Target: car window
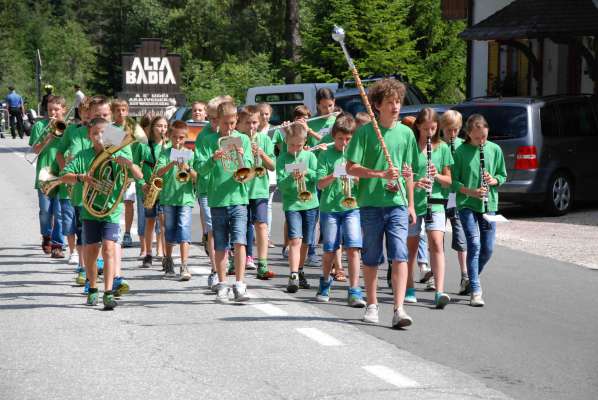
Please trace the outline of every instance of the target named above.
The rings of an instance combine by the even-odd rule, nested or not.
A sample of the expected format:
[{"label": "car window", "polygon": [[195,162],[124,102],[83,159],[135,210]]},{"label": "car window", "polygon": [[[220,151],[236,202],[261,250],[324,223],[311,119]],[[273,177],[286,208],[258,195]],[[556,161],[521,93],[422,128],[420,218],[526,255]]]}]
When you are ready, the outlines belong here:
[{"label": "car window", "polygon": [[555,137],[559,136],[559,128],[554,105],[548,105],[541,108],[540,112],[541,126],[541,132],[543,136],[548,137]]},{"label": "car window", "polygon": [[279,125],[283,123],[281,122],[288,121],[292,121],[293,117],[293,112],[296,106],[304,104],[302,103],[296,103],[278,104],[274,103],[270,104],[272,108],[272,114],[270,120],[270,125]]},{"label": "car window", "polygon": [[581,101],[575,101],[558,104],[557,107],[560,118],[560,126],[562,134],[569,137],[586,136],[598,136],[596,122],[590,102],[585,99]]},{"label": "car window", "polygon": [[489,126],[489,139],[493,141],[518,138],[527,136],[528,127],[527,107],[514,106],[480,105],[468,106],[458,106],[454,108],[462,114],[464,123],[471,114],[482,114],[487,121]]},{"label": "car window", "polygon": [[366,112],[365,106],[363,104],[360,97],[357,93],[357,95],[340,98],[337,98],[336,103],[339,107],[341,107],[343,111],[351,113],[354,117],[358,112]]},{"label": "car window", "polygon": [[182,120],[184,121],[188,121],[192,119],[192,110],[191,108],[187,108],[183,114]]}]

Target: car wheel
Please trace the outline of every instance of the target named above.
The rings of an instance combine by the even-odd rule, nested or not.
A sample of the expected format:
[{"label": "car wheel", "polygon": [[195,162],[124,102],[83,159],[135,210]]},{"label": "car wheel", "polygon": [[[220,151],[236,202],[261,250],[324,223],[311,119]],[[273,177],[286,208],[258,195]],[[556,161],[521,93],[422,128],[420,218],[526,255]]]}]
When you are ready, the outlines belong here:
[{"label": "car wheel", "polygon": [[550,215],[557,216],[565,215],[567,213],[571,210],[573,202],[573,186],[570,178],[566,173],[558,172],[551,178],[547,189],[546,210]]}]

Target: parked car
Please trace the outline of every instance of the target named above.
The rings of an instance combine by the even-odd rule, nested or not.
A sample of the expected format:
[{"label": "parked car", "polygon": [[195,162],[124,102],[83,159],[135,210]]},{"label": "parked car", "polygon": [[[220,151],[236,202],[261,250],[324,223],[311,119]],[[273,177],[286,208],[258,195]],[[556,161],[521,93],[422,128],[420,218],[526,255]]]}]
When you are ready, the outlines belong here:
[{"label": "parked car", "polygon": [[450,109],[456,105],[453,104],[414,104],[408,105],[401,106],[400,113],[400,117],[401,119],[408,116],[412,116],[414,117],[424,108],[431,108],[436,111],[439,116],[443,114],[446,111]]},{"label": "parked car", "polygon": [[542,205],[549,215],[563,215],[570,211],[575,201],[598,200],[598,169],[595,164],[598,145],[598,97],[589,95],[555,95],[546,97],[476,98],[453,107],[463,114],[464,119],[475,113],[483,114],[489,124],[489,139],[499,145],[504,153],[508,177],[506,183],[498,189],[502,200],[526,204]]},{"label": "parked car", "polygon": [[[336,104],[345,111],[355,115],[359,112],[367,112],[360,96],[357,88],[347,88],[345,87],[338,90],[335,94]],[[414,86],[408,83],[405,83],[407,89],[401,109],[401,117],[408,115],[410,114],[403,115],[403,110],[412,106],[412,110],[418,110],[413,114],[417,114],[423,105],[427,103],[425,96]],[[367,86],[366,88],[366,95],[367,93]]]}]

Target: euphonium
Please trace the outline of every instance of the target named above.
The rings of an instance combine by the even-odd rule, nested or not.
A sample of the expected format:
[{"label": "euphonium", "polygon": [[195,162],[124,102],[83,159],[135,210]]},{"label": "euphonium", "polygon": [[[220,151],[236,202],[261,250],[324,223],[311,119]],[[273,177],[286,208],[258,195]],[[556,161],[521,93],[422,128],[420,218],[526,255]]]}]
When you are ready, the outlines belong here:
[{"label": "euphonium", "polygon": [[357,201],[352,195],[352,186],[353,180],[351,176],[346,175],[341,177],[341,181],[343,192],[344,197],[341,201],[341,205],[346,208],[355,208],[357,205]]},{"label": "euphonium", "polygon": [[[131,118],[126,119],[124,129],[125,127],[126,136],[120,144],[111,146],[102,150],[93,160],[88,173],[94,179],[92,184],[85,182],[83,188],[83,205],[88,212],[93,216],[97,218],[103,218],[111,214],[121,202],[124,194],[127,188],[126,184],[129,179],[129,174],[128,169],[119,167],[112,158],[115,153],[136,141],[147,142],[144,130]],[[112,205],[110,203],[118,184],[121,184],[120,190],[116,196]],[[96,204],[96,200],[100,200],[100,204]],[[104,197],[103,201],[98,196]]]}]

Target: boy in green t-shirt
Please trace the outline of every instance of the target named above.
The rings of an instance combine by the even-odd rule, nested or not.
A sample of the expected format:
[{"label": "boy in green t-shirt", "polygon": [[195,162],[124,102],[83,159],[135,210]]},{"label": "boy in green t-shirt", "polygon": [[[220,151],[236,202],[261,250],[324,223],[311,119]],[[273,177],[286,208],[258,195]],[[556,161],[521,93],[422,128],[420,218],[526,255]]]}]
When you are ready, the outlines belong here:
[{"label": "boy in green t-shirt", "polygon": [[[468,295],[470,287],[466,264],[467,250],[467,244],[466,239],[456,206],[456,193],[449,188],[445,188],[444,192],[448,197],[447,203],[445,211],[446,218],[450,220],[452,231],[452,239],[451,246],[453,250],[457,252],[458,259],[461,275],[459,295]],[[452,157],[456,151],[464,141],[458,135],[462,127],[462,116],[457,110],[449,110],[441,115],[439,125],[442,132],[442,137],[449,147]]]},{"label": "boy in green t-shirt", "polygon": [[[414,197],[417,218],[415,225],[410,225],[408,234],[409,272],[405,299],[405,303],[417,303],[413,279],[413,274],[417,261],[422,223],[425,223],[425,227],[430,256],[430,260],[436,291],[434,301],[436,308],[442,309],[450,302],[450,297],[444,291],[445,264],[444,245],[444,236],[446,221],[444,212],[447,196],[444,189],[449,187],[451,183],[451,176],[450,169],[453,163],[449,148],[440,138],[437,113],[432,108],[423,108],[418,114],[413,126],[419,151],[418,156],[414,161],[413,166],[415,192]],[[428,139],[430,146],[430,151],[428,155]]]},{"label": "boy in green t-shirt", "polygon": [[399,176],[399,167],[410,166],[417,155],[417,148],[412,131],[398,121],[401,106],[406,90],[402,83],[393,79],[382,79],[370,87],[369,94],[371,105],[378,111],[380,131],[394,167],[389,167],[373,125],[374,121],[364,125],[356,131],[346,151],[347,161],[347,173],[360,178],[357,194],[364,240],[362,255],[364,267],[364,277],[368,303],[363,321],[374,323],[379,321],[376,289],[377,285],[377,267],[384,262],[384,237],[386,236],[387,256],[392,262],[392,279],[394,298],[394,312],[392,323],[393,328],[401,328],[410,325],[412,321],[403,308],[408,272],[407,266],[408,256],[406,241],[409,222],[414,223],[416,219],[413,196],[413,181],[410,173],[406,175],[404,186]]},{"label": "boy in green t-shirt", "polygon": [[54,121],[62,121],[66,108],[66,103],[64,98],[60,96],[50,96],[48,100],[47,111],[48,118],[35,123],[32,129],[29,144],[32,148],[33,153],[37,154],[35,188],[38,192],[40,229],[42,237],[42,249],[47,254],[51,254],[51,258],[64,258],[63,250],[64,240],[62,228],[59,197],[55,191],[50,197],[41,192],[39,179],[41,170],[50,170],[55,163],[57,151],[60,143],[59,135],[64,134],[56,129]]},{"label": "boy in green t-shirt", "polygon": [[[457,207],[459,211],[459,218],[464,230],[467,242],[467,266],[471,292],[470,305],[474,307],[483,307],[485,303],[482,297],[482,289],[479,276],[492,256],[495,238],[496,223],[486,219],[486,214],[494,215],[498,209],[498,186],[506,182],[507,176],[503,152],[498,145],[487,140],[489,128],[487,122],[483,116],[478,114],[472,114],[467,120],[465,129],[466,135],[465,142],[455,151],[452,184],[452,188],[457,194]],[[484,164],[480,163],[483,158]]]},{"label": "boy in green t-shirt", "polygon": [[276,161],[277,181],[282,197],[289,242],[289,252],[288,256],[290,273],[287,288],[288,293],[295,293],[300,288],[309,289],[310,286],[305,277],[303,267],[307,254],[309,243],[313,242],[314,230],[318,215],[318,201],[316,185],[316,179],[317,159],[313,153],[304,150],[305,142],[307,138],[307,131],[304,124],[292,124],[284,128],[286,134],[285,138],[288,151],[280,154]]},{"label": "boy in green t-shirt", "polygon": [[[219,282],[216,288],[217,300],[223,302],[228,300],[229,289],[226,280],[227,251],[231,243],[234,248],[234,265],[236,281],[233,287],[234,299],[237,303],[248,301],[247,288],[244,279],[246,256],[247,206],[249,202],[247,185],[242,177],[234,173],[251,166],[252,160],[251,144],[247,136],[235,131],[237,120],[237,111],[235,105],[230,102],[224,102],[218,106],[218,134],[207,136],[202,142],[198,151],[198,171],[201,175],[209,174],[208,185],[208,202],[212,218],[212,226],[214,238],[215,259]],[[230,147],[224,143],[230,143]]]},{"label": "boy in green t-shirt", "polygon": [[258,255],[257,260],[257,278],[265,280],[272,278],[274,274],[268,267],[267,261],[268,255],[268,217],[269,183],[268,171],[273,171],[275,167],[273,145],[268,135],[257,131],[260,113],[257,106],[245,106],[240,112],[236,129],[250,138],[254,163],[255,177],[248,184],[249,196],[248,217],[246,269],[250,269],[250,265],[255,265],[253,259],[253,242],[255,229],[256,242]]},{"label": "boy in green t-shirt", "polygon": [[351,114],[342,114],[336,120],[331,132],[334,145],[321,152],[318,161],[317,175],[318,179],[318,187],[321,191],[320,202],[320,223],[323,240],[324,254],[322,264],[322,274],[316,300],[322,302],[328,302],[331,284],[333,279],[330,275],[337,252],[342,244],[347,254],[350,283],[348,290],[348,304],[352,307],[362,308],[366,305],[359,285],[360,267],[360,252],[362,245],[362,238],[359,208],[352,194],[352,189],[355,179],[346,175],[344,151],[350,141],[355,129],[355,122]]},{"label": "boy in green t-shirt", "polygon": [[[172,146],[161,153],[157,166],[157,176],[163,177],[163,188],[160,194],[160,203],[164,210],[166,245],[165,257],[167,260],[165,264],[165,277],[174,277],[174,267],[172,259],[172,249],[175,244],[179,244],[181,257],[180,280],[187,281],[191,279],[191,274],[187,265],[191,235],[192,209],[195,202],[195,196],[194,183],[197,178],[197,173],[192,167],[194,163],[193,152],[185,149],[184,144],[188,134],[188,128],[186,123],[182,121],[175,121],[170,128],[170,139]],[[172,151],[184,151],[189,154],[189,159],[179,158],[173,160]]]},{"label": "boy in green t-shirt", "polygon": [[[125,231],[122,237],[122,247],[132,247],[132,238],[130,233],[134,217],[134,205],[136,198],[136,189],[135,185],[131,183],[128,187],[123,197],[124,207]],[[123,99],[113,99],[110,105],[113,118],[114,125],[122,129],[124,129],[128,115],[129,117],[129,107],[127,101]]]},{"label": "boy in green t-shirt", "polygon": [[[119,224],[122,208],[119,204],[113,213],[103,218],[94,217],[84,208],[82,212],[84,245],[85,260],[87,275],[90,285],[87,301],[87,305],[96,305],[98,300],[98,291],[96,286],[97,272],[96,262],[101,248],[104,261],[104,292],[103,301],[105,309],[113,309],[116,305],[113,290],[114,276],[119,254],[116,250],[119,237]],[[91,120],[89,125],[89,137],[92,143],[93,147],[80,152],[64,167],[62,179],[66,184],[85,183],[94,186],[97,179],[89,174],[90,167],[95,157],[104,150],[102,142],[102,133],[110,121],[96,117]],[[123,168],[129,169],[135,179],[142,179],[141,169],[133,164],[129,152],[121,150],[113,155],[113,162]],[[106,202],[108,206],[113,205],[121,188],[116,185],[115,190],[107,197],[103,195],[97,197],[94,204],[100,204]]]},{"label": "boy in green t-shirt", "polygon": [[[204,174],[198,174],[196,185],[202,226],[204,249],[210,260],[211,268],[211,272],[208,278],[208,288],[215,290],[219,282],[218,274],[216,270],[214,242],[211,213],[208,203],[208,188],[209,172]],[[195,159],[199,161],[199,150],[204,142],[209,141],[212,136],[218,137],[217,128],[218,130],[218,106],[225,102],[233,102],[233,98],[227,95],[214,97],[210,99],[207,105],[207,117],[209,122],[200,132],[197,136],[195,142]]]}]

